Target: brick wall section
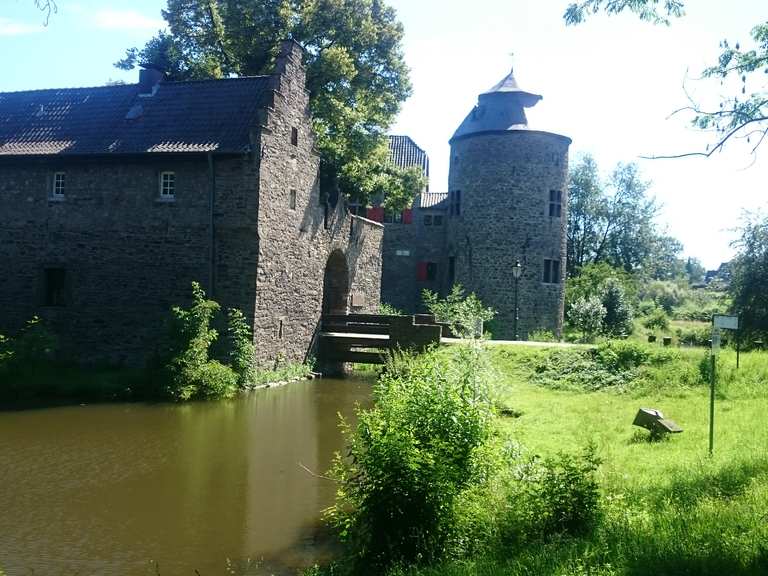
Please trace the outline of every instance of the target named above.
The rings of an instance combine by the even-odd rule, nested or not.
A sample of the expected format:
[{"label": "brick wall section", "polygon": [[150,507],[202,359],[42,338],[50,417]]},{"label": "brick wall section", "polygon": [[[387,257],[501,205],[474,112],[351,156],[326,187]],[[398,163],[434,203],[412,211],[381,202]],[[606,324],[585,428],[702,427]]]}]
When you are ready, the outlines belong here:
[{"label": "brick wall section", "polygon": [[[445,250],[446,218],[444,211],[414,207],[412,223],[408,224],[394,223],[385,225],[382,264],[382,301],[387,303],[404,312],[412,314],[423,311],[421,293],[424,288],[439,292],[444,289],[444,278],[447,268],[447,259]],[[419,262],[433,262],[437,264],[437,275],[434,281],[421,281],[417,279],[417,266]],[[426,214],[433,215],[440,214],[443,218],[443,226],[424,226],[424,218]],[[398,255],[398,250],[411,252],[408,256]]]},{"label": "brick wall section", "polygon": [[[522,130],[475,134],[452,141],[448,191],[461,190],[461,215],[448,218],[447,256],[456,256],[456,280],[478,295],[484,303],[497,309],[494,338],[509,339],[514,337],[514,282],[511,269],[518,257],[523,265],[523,274],[519,282],[519,336],[524,339],[533,330],[544,329],[559,335],[562,331],[564,299],[564,276],[566,252],[568,138],[550,133]],[[543,283],[544,259],[560,260],[560,280],[558,284]],[[549,190],[560,190],[562,194],[561,218],[549,218]]]},{"label": "brick wall section", "polygon": [[[146,359],[159,340],[170,306],[189,304],[193,279],[225,307],[240,307],[253,326],[259,361],[269,363],[279,355],[294,360],[304,359],[320,314],[325,264],[332,249],[342,250],[349,266],[351,290],[363,294],[361,311],[376,311],[380,289],[382,226],[349,215],[341,204],[331,213],[325,228],[317,181],[318,156],[314,151],[300,52],[295,44],[287,43],[274,80],[275,94],[263,117],[264,127],[253,126],[253,153],[236,156],[176,155],[151,154],[136,157],[82,158],[0,158],[0,333],[13,333],[37,313],[59,334],[67,354],[85,360],[104,360],[137,364]],[[44,307],[43,276],[46,267],[66,268],[67,298],[65,307]],[[161,171],[176,172],[176,197],[174,202],[160,202],[158,179]],[[52,176],[55,171],[67,171],[65,200],[51,201]],[[214,228],[214,285],[210,280],[211,258],[210,200],[212,177],[215,183]],[[299,127],[299,145],[291,145],[291,130]],[[296,210],[289,209],[290,190],[296,189]],[[279,338],[279,320],[283,320],[283,338]]]},{"label": "brick wall section", "polygon": [[[254,330],[258,361],[268,362],[280,355],[289,360],[302,360],[316,328],[322,308],[324,269],[332,250],[341,250],[345,256],[350,276],[350,292],[360,292],[364,304],[358,312],[376,312],[380,293],[382,226],[364,219],[349,216],[342,202],[329,212],[326,224],[317,177],[319,158],[315,150],[308,110],[308,94],[304,87],[304,70],[300,63],[301,52],[296,45],[287,44],[278,66],[281,74],[260,135],[257,149],[261,151],[259,213],[260,243]],[[291,128],[298,128],[298,145],[292,145]],[[296,209],[290,207],[290,190],[296,190]]]},{"label": "brick wall section", "polygon": [[[39,161],[3,161],[0,165],[0,313],[3,331],[12,332],[35,314],[47,321],[61,338],[65,351],[87,358],[93,356],[121,362],[143,354],[171,304],[189,301],[190,283],[195,279],[208,286],[209,226],[208,168],[205,159],[164,158],[150,159]],[[67,290],[65,307],[44,307],[44,268],[59,267],[66,269]],[[159,201],[158,173],[167,170],[176,171],[176,202]],[[49,201],[53,171],[66,171],[66,192],[64,201]]]}]

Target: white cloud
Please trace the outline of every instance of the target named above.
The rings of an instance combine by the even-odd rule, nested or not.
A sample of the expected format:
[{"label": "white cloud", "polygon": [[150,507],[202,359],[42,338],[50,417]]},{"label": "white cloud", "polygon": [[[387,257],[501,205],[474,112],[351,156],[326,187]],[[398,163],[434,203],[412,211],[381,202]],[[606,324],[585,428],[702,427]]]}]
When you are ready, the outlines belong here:
[{"label": "white cloud", "polygon": [[124,10],[104,9],[96,12],[92,17],[93,23],[98,27],[104,29],[143,30],[156,30],[165,28],[166,24],[163,20],[146,16],[138,12],[130,10]]},{"label": "white cloud", "polygon": [[11,20],[11,19],[0,17],[0,36],[12,36],[28,34],[39,32],[43,29],[40,25],[31,25]]}]

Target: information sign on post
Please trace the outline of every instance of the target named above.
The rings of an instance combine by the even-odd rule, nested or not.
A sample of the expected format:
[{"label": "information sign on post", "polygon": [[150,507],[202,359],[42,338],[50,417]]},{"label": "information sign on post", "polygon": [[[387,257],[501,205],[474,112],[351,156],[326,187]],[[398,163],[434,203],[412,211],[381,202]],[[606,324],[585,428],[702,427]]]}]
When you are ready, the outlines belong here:
[{"label": "information sign on post", "polygon": [[731,315],[714,314],[713,317],[713,327],[722,329],[737,330],[739,329],[739,316]]},{"label": "information sign on post", "polygon": [[[714,411],[715,397],[716,375],[716,357],[719,353],[721,341],[721,329],[733,330],[738,332],[739,328],[739,316],[732,315],[714,314],[712,322],[712,341],[710,359],[710,394],[709,451],[711,456],[713,452],[714,440]],[[739,362],[739,335],[737,332],[737,369]]]}]

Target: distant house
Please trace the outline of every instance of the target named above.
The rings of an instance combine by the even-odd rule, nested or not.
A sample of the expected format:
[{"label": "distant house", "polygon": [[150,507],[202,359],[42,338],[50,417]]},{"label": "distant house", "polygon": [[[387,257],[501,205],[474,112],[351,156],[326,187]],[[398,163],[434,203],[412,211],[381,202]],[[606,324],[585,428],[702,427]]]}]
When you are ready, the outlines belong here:
[{"label": "distant house", "polygon": [[272,76],[165,83],[160,72],[142,69],[139,84],[0,93],[0,333],[14,332],[35,314],[43,318],[59,336],[65,349],[80,358],[138,363],[152,352],[171,306],[188,302],[194,279],[223,306],[240,308],[252,326],[259,360],[305,358],[322,310],[347,311],[353,298],[360,311],[377,309],[380,286],[382,227],[322,201],[318,185],[318,155],[314,149],[301,49],[291,41],[284,43]]}]

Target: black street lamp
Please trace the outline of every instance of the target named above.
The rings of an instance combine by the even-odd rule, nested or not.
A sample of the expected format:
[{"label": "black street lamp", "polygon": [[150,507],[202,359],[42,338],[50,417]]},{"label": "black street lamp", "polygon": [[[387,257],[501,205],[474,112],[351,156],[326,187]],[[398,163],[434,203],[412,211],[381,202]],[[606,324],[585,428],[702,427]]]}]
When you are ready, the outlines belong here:
[{"label": "black street lamp", "polygon": [[515,300],[514,334],[514,339],[519,340],[518,326],[519,322],[519,301],[518,296],[519,280],[522,274],[522,266],[518,258],[512,268],[513,277],[515,282],[515,292],[514,296]]}]

